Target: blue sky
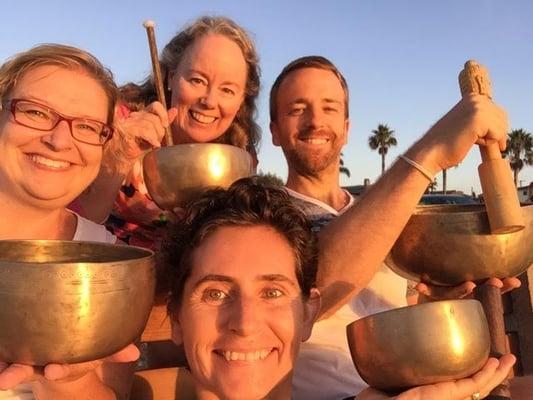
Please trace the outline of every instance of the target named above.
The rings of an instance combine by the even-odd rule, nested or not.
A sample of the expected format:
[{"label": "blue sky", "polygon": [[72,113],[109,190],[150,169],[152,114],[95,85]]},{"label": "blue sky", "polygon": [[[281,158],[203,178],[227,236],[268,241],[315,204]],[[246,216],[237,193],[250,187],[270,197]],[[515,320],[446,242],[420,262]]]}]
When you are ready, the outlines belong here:
[{"label": "blue sky", "polygon": [[[495,100],[508,110],[512,129],[521,128],[533,133],[533,2],[526,0],[482,0],[474,1],[452,0],[342,0],[326,2],[298,0],[240,1],[222,0],[185,2],[161,0],[144,1],[130,0],[12,1],[3,8],[3,21],[0,25],[0,60],[41,42],[61,42],[81,47],[93,53],[114,72],[118,83],[142,80],[150,71],[149,54],[142,22],[146,19],[155,19],[159,49],[186,23],[203,14],[226,15],[236,20],[252,33],[261,56],[262,82],[258,121],[264,130],[260,155],[260,169],[286,177],[286,166],[280,149],[271,145],[268,127],[268,92],[274,79],[285,64],[300,56],[314,54],[324,55],[337,64],[347,78],[351,92],[350,112],[352,124],[349,142],[344,151],[346,166],[353,172],[350,179],[343,178],[343,184],[359,184],[366,177],[374,181],[380,174],[380,157],[368,148],[367,138],[379,123],[387,123],[395,132],[399,145],[391,151],[387,161],[388,165],[460,99],[457,76],[466,60],[474,58],[489,68]],[[448,187],[470,192],[471,188],[479,192],[477,169],[480,159],[477,149],[473,150],[459,168],[448,171]],[[528,167],[518,177],[524,184],[533,181],[533,167]]]}]

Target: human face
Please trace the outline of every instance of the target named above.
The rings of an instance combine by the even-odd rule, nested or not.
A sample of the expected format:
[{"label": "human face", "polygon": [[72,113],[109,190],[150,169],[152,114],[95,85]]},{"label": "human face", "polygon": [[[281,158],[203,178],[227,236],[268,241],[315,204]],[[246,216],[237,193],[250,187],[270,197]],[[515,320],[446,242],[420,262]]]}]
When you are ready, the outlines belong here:
[{"label": "human face", "polygon": [[300,342],[308,338],[319,305],[317,293],[313,292],[310,300],[304,302],[295,271],[295,259],[293,251],[286,240],[271,227],[263,226],[239,227],[220,227],[205,239],[201,245],[192,252],[192,271],[185,285],[180,310],[173,326],[174,340],[178,343],[183,342],[188,362],[194,378],[199,398],[245,399],[249,400],[290,398],[290,378]]},{"label": "human face", "polygon": [[304,176],[318,176],[325,171],[333,171],[338,172],[338,166],[341,149],[346,143],[349,124],[345,111],[345,95],[340,81],[331,71],[315,68],[303,68],[292,72],[286,76],[280,85],[276,100],[277,114],[276,120],[271,122],[270,126],[274,145],[281,146],[288,163],[289,170]]},{"label": "human face", "polygon": [[198,39],[184,51],[183,58],[170,78],[170,87],[172,91],[171,105],[179,110],[172,126],[174,143],[210,142],[222,136],[230,126],[243,102],[247,77],[247,65],[240,47],[233,41],[224,36],[216,34],[209,34]]},{"label": "human face", "polygon": [[[61,121],[52,131],[40,131],[17,124],[7,106],[0,114],[0,189],[0,193],[26,205],[37,206],[43,208],[63,208],[82,192],[92,181],[98,173],[102,156],[102,147],[79,142],[72,137],[67,120]],[[64,115],[91,119],[106,123],[108,113],[108,100],[105,92],[99,83],[81,70],[64,68],[52,65],[47,65],[34,68],[23,74],[5,100],[16,98],[34,101],[49,107]]]}]

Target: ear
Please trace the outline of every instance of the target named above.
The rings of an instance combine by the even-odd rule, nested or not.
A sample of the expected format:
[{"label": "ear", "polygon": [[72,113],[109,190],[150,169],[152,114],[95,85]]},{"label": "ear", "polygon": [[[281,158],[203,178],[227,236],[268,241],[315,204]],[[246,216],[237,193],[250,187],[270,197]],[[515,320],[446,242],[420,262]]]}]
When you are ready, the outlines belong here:
[{"label": "ear", "polygon": [[273,121],[271,121],[269,127],[270,125],[270,129],[272,137],[272,142],[274,146],[280,146],[279,134],[279,130],[277,124]]},{"label": "ear", "polygon": [[170,317],[171,325],[171,336],[172,340],[175,344],[179,346],[183,343],[183,337],[182,332],[181,325],[177,317],[176,316],[172,316]]},{"label": "ear", "polygon": [[321,304],[321,295],[318,289],[313,288],[308,299],[304,304],[304,317],[302,333],[302,342],[308,340],[311,335],[313,326],[319,315]]},{"label": "ear", "polygon": [[347,118],[344,123],[344,138],[343,143],[345,146],[348,142],[349,131],[351,126],[350,120]]}]

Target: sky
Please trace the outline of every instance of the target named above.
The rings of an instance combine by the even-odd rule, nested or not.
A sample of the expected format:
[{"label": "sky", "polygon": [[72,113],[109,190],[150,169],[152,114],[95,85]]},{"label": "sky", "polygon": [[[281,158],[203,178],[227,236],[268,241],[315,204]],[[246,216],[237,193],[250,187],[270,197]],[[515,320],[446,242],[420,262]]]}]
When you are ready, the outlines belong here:
[{"label": "sky", "polygon": [[[381,156],[368,148],[368,135],[382,122],[394,130],[399,145],[390,150],[386,162],[388,166],[413,143],[460,99],[457,75],[467,60],[474,59],[488,68],[493,85],[493,98],[509,113],[511,129],[521,128],[533,133],[533,2],[529,0],[446,0],[334,0],[329,2],[309,0],[270,0],[266,1],[198,0],[189,2],[162,0],[143,1],[135,0],[69,0],[26,0],[12,1],[2,8],[3,21],[0,25],[0,62],[39,43],[50,42],[70,44],[90,51],[112,70],[118,83],[140,82],[150,71],[149,51],[142,22],[147,19],[155,20],[159,50],[186,24],[203,14],[229,16],[250,32],[257,46],[261,61],[262,77],[258,121],[263,130],[259,169],[286,178],[287,168],[281,150],[271,144],[268,113],[268,93],[276,76],[288,62],[303,55],[322,55],[334,62],[344,74],[350,87],[350,114],[351,126],[349,142],[344,149],[344,162],[351,172],[351,178],[342,176],[343,185],[360,185],[365,177],[374,182],[381,173]],[[462,164],[448,171],[448,189],[481,192],[476,166],[480,163],[479,151],[474,147]],[[523,185],[533,181],[533,167],[526,167],[518,176]],[[442,180],[440,174],[437,178],[439,186]]]}]

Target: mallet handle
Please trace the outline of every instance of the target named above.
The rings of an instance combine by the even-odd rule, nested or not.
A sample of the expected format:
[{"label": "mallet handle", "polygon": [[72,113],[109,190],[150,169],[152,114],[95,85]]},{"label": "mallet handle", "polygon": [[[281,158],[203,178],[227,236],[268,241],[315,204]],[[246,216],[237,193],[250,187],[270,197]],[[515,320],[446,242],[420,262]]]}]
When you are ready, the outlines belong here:
[{"label": "mallet handle", "polygon": [[[482,162],[478,168],[485,203],[489,220],[490,228],[492,233],[505,233],[517,231],[524,228],[525,224],[516,189],[513,181],[509,162],[502,158],[498,143],[493,141],[479,146],[481,154]],[[466,62],[464,68],[459,75],[459,81],[462,97],[474,93],[485,95],[492,99],[492,92],[487,70],[473,60]]]},{"label": "mallet handle", "polygon": [[[151,58],[153,72],[154,82],[159,102],[163,104],[166,108],[166,102],[163,81],[159,61],[154,29],[155,23],[150,20],[146,20],[143,24],[146,30],[149,46]],[[172,135],[170,127],[167,127],[165,131],[165,142],[167,146],[172,146],[173,142]]]}]

